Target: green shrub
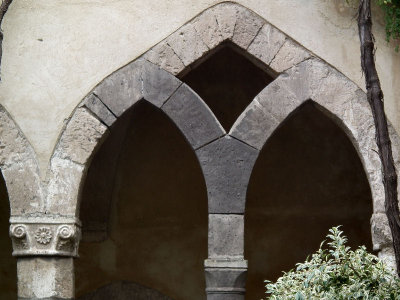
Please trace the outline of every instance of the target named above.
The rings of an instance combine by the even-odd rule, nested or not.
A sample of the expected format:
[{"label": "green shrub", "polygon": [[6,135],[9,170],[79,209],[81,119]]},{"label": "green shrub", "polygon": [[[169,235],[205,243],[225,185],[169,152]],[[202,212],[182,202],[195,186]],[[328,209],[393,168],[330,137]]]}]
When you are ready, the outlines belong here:
[{"label": "green shrub", "polygon": [[274,300],[285,300],[289,299],[298,300],[335,300],[366,299],[370,300],[393,299],[400,299],[400,280],[387,266],[374,255],[368,253],[364,246],[360,247],[355,251],[346,246],[347,239],[343,234],[339,227],[335,227],[329,230],[327,247],[324,247],[324,242],[321,243],[320,249],[303,263],[298,263],[296,269],[288,272],[278,279],[276,283],[266,281],[267,299]]}]

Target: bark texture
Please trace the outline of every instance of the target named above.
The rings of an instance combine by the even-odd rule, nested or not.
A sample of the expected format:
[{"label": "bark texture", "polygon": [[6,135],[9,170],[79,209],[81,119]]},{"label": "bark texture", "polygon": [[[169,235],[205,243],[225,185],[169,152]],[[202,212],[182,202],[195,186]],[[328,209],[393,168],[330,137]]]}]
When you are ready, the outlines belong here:
[{"label": "bark texture", "polygon": [[367,92],[367,98],[371,107],[374,119],[376,131],[376,139],[379,151],[379,155],[382,163],[383,181],[385,193],[385,209],[392,235],[397,271],[400,277],[400,225],[397,186],[397,176],[392,153],[391,143],[389,135],[387,121],[384,110],[383,95],[378,75],[376,70],[374,54],[374,38],[372,32],[372,28],[370,0],[360,0],[358,22],[359,33],[361,53],[361,65],[365,76]]},{"label": "bark texture", "polygon": [[[13,0],[3,0],[0,7],[0,71],[1,69],[2,55],[2,51],[3,33],[1,27],[4,16]],[[0,79],[1,81],[1,76]]]}]

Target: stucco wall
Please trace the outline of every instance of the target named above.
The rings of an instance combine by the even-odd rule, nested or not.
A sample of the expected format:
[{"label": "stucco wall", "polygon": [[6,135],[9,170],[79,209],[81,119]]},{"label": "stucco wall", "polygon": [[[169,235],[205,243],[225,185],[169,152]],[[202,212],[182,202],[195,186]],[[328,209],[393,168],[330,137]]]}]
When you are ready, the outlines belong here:
[{"label": "stucco wall", "polygon": [[[0,85],[0,101],[9,111],[37,152],[42,174],[44,174],[47,167],[48,160],[64,123],[80,100],[104,77],[128,62],[134,59],[205,9],[222,1],[212,0],[151,0],[147,1],[135,0],[62,0],[58,1],[34,0],[14,0],[3,22],[4,40],[4,50],[2,72],[2,81]],[[242,0],[237,2],[253,10],[313,52],[338,69],[363,88],[365,83],[360,70],[359,47],[355,15],[357,10],[345,5],[343,0],[290,0],[284,1]],[[400,96],[400,72],[397,67],[400,62],[400,54],[396,53],[391,45],[386,45],[381,15],[375,23],[377,45],[377,63],[386,99],[386,110],[390,120],[400,132],[400,102],[395,100]]]}]

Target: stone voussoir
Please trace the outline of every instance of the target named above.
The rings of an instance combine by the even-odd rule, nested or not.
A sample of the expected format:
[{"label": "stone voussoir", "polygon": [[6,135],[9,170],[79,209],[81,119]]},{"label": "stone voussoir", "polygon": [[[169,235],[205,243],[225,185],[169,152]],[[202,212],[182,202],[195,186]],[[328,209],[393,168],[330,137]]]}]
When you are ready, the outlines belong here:
[{"label": "stone voussoir", "polygon": [[202,39],[200,35],[196,31],[192,23],[188,23],[175,32],[170,36],[166,40],[167,44],[170,46],[186,67],[188,66],[204,55],[209,49]]},{"label": "stone voussoir", "polygon": [[105,124],[109,127],[113,126],[112,125],[117,119],[114,115],[108,108],[97,96],[92,93],[86,97],[81,105],[85,107],[95,115]]},{"label": "stone voussoir", "polygon": [[142,68],[143,92],[143,98],[157,107],[160,108],[178,88],[182,83],[181,81],[171,74],[148,61],[144,61]]},{"label": "stone voussoir", "polygon": [[185,84],[182,84],[162,107],[161,109],[172,119],[184,135],[192,147],[196,149],[225,134],[224,130],[212,112],[200,97]]},{"label": "stone voussoir", "polygon": [[248,48],[248,52],[256,57],[267,65],[270,65],[271,62],[277,54],[278,52],[285,43],[286,37],[283,33],[268,23],[265,23],[251,44]]},{"label": "stone voussoir", "polygon": [[280,122],[272,115],[266,112],[263,108],[258,101],[256,97],[240,116],[232,127],[229,135],[234,137],[239,140],[259,150],[261,150],[265,143],[269,137],[278,126]]},{"label": "stone voussoir", "polygon": [[252,11],[246,8],[241,6],[237,6],[236,25],[235,23],[234,33],[232,37],[232,42],[241,48],[247,49],[262,27],[265,22],[261,17]]},{"label": "stone voussoir", "polygon": [[142,77],[141,79],[142,71],[143,59],[138,59],[123,67],[106,78],[94,89],[93,93],[111,110],[114,115],[118,117],[137,102],[143,98],[142,85]]},{"label": "stone voussoir", "polygon": [[172,48],[164,41],[162,41],[147,52],[145,53],[144,58],[170,73],[176,75],[180,73],[184,70],[185,66],[181,60],[176,54]]},{"label": "stone voussoir", "polygon": [[81,107],[77,109],[68,123],[64,132],[58,144],[54,155],[58,157],[76,162],[84,166],[94,151],[95,148],[99,146],[100,142],[104,136],[108,129],[101,121],[94,116],[84,107]]},{"label": "stone voussoir", "polygon": [[213,213],[240,214],[244,213],[245,207],[246,192],[253,166],[258,155],[259,151],[229,136],[225,136],[195,151],[202,168],[206,183],[208,193],[209,213]]},{"label": "stone voussoir", "polygon": [[275,72],[280,73],[307,59],[312,56],[311,52],[310,52],[303,47],[298,44],[290,38],[287,38],[276,54],[270,62],[269,65]]},{"label": "stone voussoir", "polygon": [[197,33],[201,37],[202,41],[206,44],[209,49],[213,49],[221,43],[227,40],[232,38],[234,31],[236,20],[236,16],[238,5],[230,3],[224,3],[212,8],[207,10],[193,20],[192,23]]}]

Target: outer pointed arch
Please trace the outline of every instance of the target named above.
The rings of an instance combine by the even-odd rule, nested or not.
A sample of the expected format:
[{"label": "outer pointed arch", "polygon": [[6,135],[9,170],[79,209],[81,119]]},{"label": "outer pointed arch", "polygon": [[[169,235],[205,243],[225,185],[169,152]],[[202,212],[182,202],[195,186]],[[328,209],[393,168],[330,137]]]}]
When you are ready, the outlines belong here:
[{"label": "outer pointed arch", "polygon": [[48,209],[50,213],[67,215],[73,217],[79,217],[79,200],[86,174],[92,158],[106,137],[113,129],[113,124],[127,111],[140,101],[147,101],[167,114],[182,133],[193,149],[197,149],[224,135],[224,130],[212,112],[201,98],[192,90],[173,75],[142,58],[132,62],[113,73],[96,86],[85,98],[72,114],[61,134],[50,162],[49,185],[47,199]]},{"label": "outer pointed arch", "polygon": [[206,54],[228,42],[241,49],[244,54],[263,69],[273,74],[277,74],[312,56],[312,54],[250,9],[233,2],[223,2],[205,10],[144,54],[145,58],[174,75],[181,76],[189,71],[191,67],[206,57]]}]

